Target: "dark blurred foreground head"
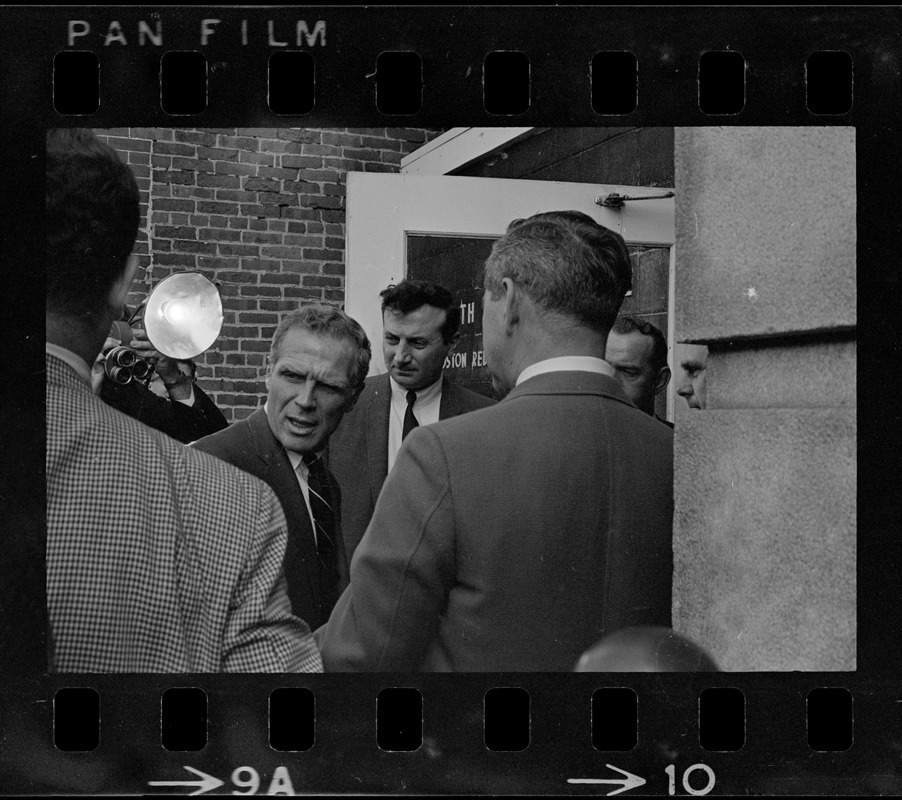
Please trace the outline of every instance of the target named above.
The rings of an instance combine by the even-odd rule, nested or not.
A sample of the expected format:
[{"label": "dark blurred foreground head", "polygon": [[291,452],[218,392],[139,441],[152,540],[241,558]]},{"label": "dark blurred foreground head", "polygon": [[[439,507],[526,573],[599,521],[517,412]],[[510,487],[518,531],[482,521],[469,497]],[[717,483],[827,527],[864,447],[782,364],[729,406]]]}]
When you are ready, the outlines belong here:
[{"label": "dark blurred foreground head", "polygon": [[606,637],[583,654],[575,667],[575,672],[713,672],[719,670],[713,659],[699,646],[669,628],[645,626],[622,629]]}]

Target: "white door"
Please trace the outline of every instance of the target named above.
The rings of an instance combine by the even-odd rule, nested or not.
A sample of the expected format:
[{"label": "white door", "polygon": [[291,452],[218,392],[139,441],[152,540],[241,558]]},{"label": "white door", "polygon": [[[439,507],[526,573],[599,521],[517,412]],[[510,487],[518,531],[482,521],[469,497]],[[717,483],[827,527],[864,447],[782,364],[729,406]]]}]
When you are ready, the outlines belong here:
[{"label": "white door", "polygon": [[[442,239],[450,246],[460,244],[462,283],[458,292],[464,312],[463,338],[467,344],[458,349],[468,369],[481,367],[481,309],[474,299],[482,291],[474,284],[473,253],[503,235],[510,221],[544,211],[579,210],[622,235],[634,254],[647,252],[666,265],[666,322],[670,361],[673,347],[673,284],[674,202],[672,198],[628,201],[619,208],[601,207],[595,198],[616,194],[630,197],[659,196],[671,190],[658,187],[635,187],[577,183],[405,174],[347,173],[346,311],[363,325],[374,346],[371,374],[385,372],[379,345],[381,334],[380,290],[413,274],[415,256],[425,258],[441,247]],[[671,382],[666,405],[667,418],[672,420],[673,396]],[[464,247],[470,241],[476,249]]]}]

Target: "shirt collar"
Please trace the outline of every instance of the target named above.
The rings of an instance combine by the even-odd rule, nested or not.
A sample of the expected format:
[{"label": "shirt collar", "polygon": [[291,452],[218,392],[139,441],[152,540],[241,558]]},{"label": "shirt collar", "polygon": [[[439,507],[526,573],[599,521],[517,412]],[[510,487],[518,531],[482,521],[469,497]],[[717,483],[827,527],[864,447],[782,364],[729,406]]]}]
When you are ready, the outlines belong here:
[{"label": "shirt collar", "polygon": [[517,378],[515,386],[539,374],[564,371],[580,371],[596,373],[614,377],[614,373],[610,364],[602,359],[588,356],[561,356],[537,362],[524,369]]},{"label": "shirt collar", "polygon": [[[423,403],[427,403],[437,398],[441,391],[443,377],[441,374],[437,381],[425,388],[416,391],[417,397],[417,404]],[[408,390],[401,386],[390,376],[389,377],[393,400],[399,402],[406,404],[406,397]]]},{"label": "shirt collar", "polygon": [[45,352],[63,361],[73,369],[86,384],[91,385],[91,370],[89,366],[80,356],[73,352],[56,344],[49,342],[45,342]]}]

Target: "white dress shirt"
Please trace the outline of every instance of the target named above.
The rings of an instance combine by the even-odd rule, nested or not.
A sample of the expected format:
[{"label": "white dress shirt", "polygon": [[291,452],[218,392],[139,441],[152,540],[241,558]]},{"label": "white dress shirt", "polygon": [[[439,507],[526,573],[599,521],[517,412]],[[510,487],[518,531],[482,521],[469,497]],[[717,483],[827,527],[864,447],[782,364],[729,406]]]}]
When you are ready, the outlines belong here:
[{"label": "white dress shirt", "polygon": [[540,374],[563,371],[583,371],[597,373],[615,377],[613,369],[607,362],[600,358],[585,356],[562,356],[537,362],[524,369],[517,378],[515,386]]},{"label": "white dress shirt", "polygon": [[[391,395],[388,438],[388,470],[391,471],[402,443],[403,422],[407,406],[407,389],[399,385],[390,376]],[[442,376],[436,382],[422,390],[416,391],[417,397],[413,407],[414,414],[420,426],[431,424],[439,420],[442,384]]]}]

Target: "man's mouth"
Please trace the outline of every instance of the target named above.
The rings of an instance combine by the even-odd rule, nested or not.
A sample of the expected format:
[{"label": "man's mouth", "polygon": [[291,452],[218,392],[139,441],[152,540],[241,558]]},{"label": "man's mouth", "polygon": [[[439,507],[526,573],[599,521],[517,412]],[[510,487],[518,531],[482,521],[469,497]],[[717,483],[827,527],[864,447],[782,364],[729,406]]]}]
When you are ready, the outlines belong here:
[{"label": "man's mouth", "polygon": [[288,417],[287,420],[291,430],[299,434],[308,434],[315,430],[317,426],[315,422]]}]

